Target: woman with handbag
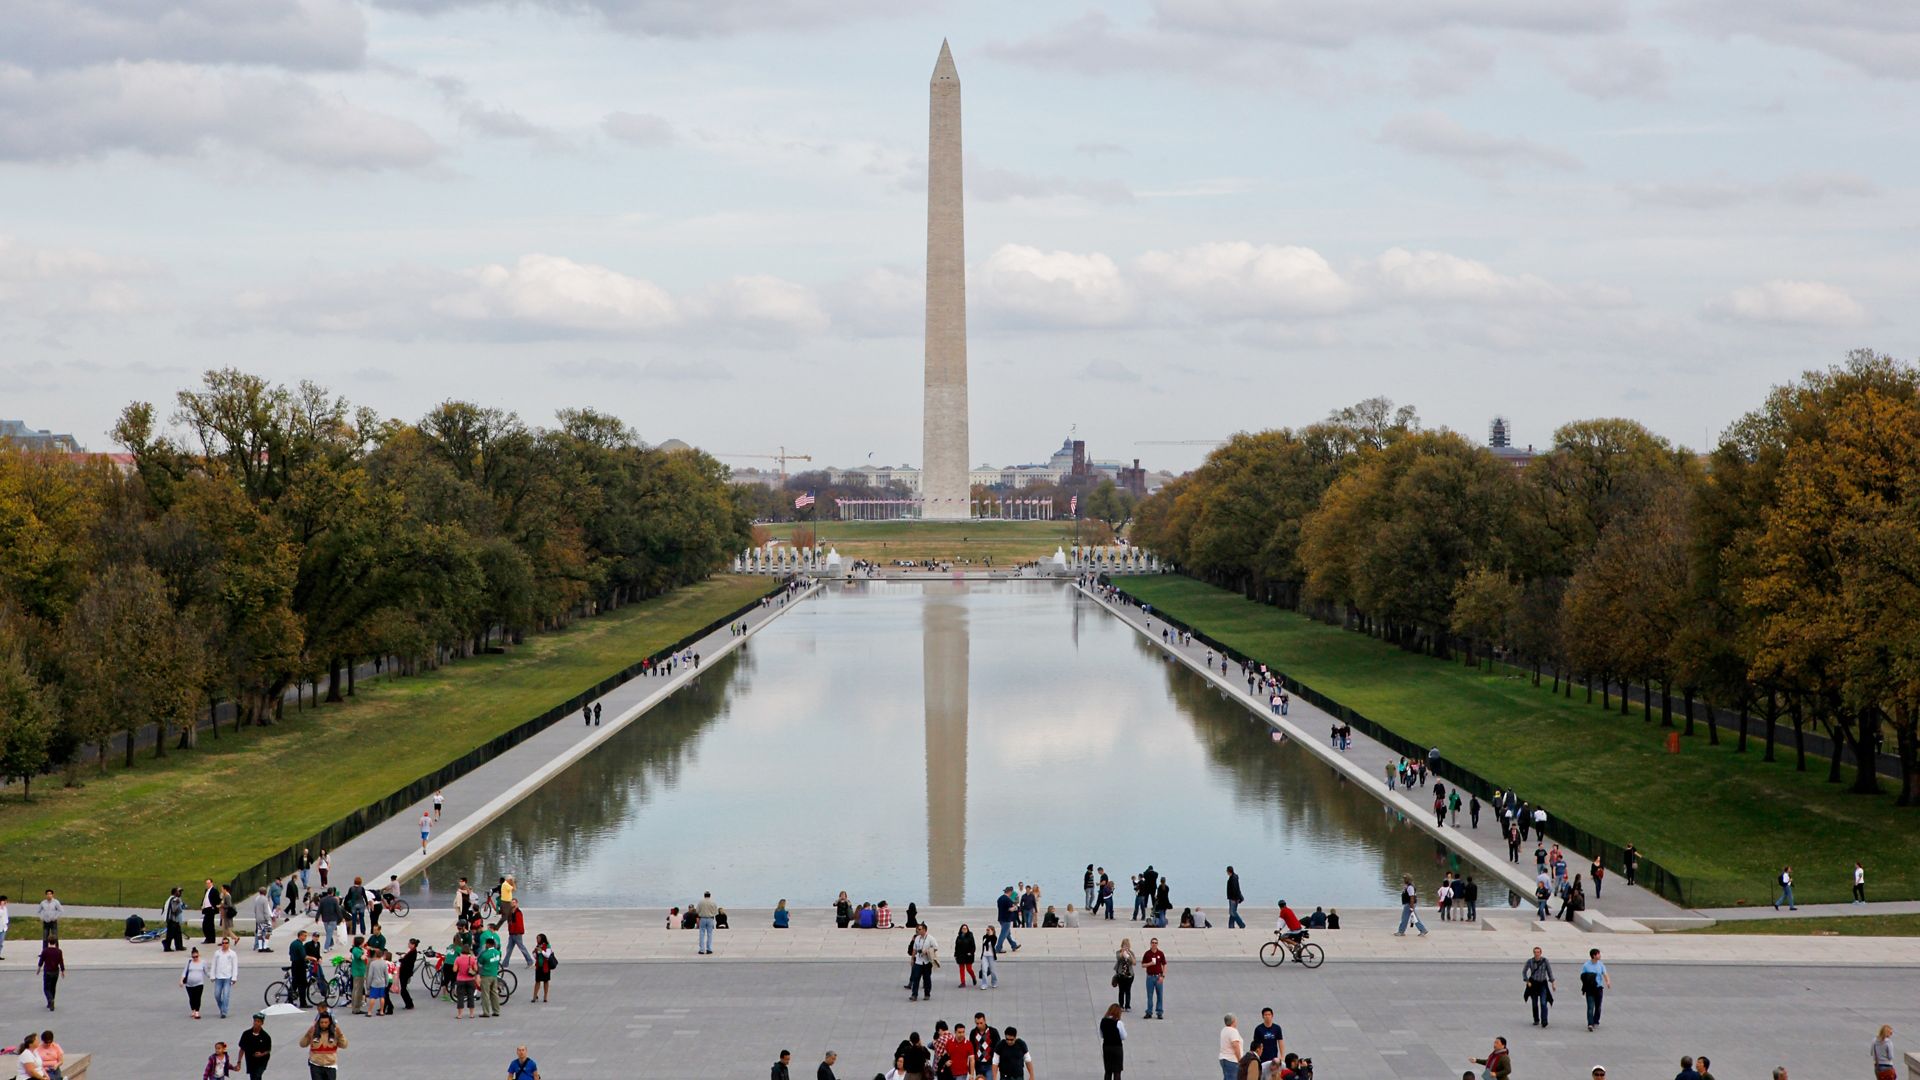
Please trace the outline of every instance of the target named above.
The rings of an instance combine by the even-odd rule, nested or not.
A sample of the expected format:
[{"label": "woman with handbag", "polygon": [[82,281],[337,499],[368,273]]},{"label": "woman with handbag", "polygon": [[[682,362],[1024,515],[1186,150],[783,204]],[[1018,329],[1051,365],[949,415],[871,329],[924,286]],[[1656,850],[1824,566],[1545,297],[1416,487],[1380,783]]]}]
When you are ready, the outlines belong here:
[{"label": "woman with handbag", "polygon": [[1117,1006],[1122,1012],[1131,1011],[1131,993],[1135,979],[1134,968],[1137,959],[1130,943],[1130,939],[1123,938],[1115,955],[1115,962],[1111,984],[1117,991]]},{"label": "woman with handbag", "polygon": [[203,962],[198,947],[193,947],[190,952],[189,958],[184,967],[180,985],[185,988],[190,1008],[190,1014],[193,1019],[199,1019],[202,998],[209,975],[207,965]]}]

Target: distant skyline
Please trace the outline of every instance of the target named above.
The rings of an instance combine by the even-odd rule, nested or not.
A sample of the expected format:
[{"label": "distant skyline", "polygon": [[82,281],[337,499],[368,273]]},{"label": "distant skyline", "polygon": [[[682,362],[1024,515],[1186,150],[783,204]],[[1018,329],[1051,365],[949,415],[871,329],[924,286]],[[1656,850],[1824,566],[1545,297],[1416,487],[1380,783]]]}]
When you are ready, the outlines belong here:
[{"label": "distant skyline", "polygon": [[807,451],[818,464],[919,463],[927,73],[944,37],[964,73],[972,459],[1003,465],[1042,455],[1076,423],[1092,454],[1183,470],[1206,448],[1134,445],[1309,423],[1350,402],[1381,394],[1480,441],[1493,414],[1510,416],[1514,443],[1544,445],[1560,422],[1628,415],[1681,444],[1702,447],[1776,384],[1863,345],[1912,359],[1920,323],[1911,173],[1920,89],[1920,8],[1811,0],[1374,0],[890,3],[873,0],[172,0],[156,22],[119,0],[14,0],[0,54],[0,312],[0,414],[110,450],[107,428],[130,399],[169,404],[208,367],[236,366],[282,382],[313,379],[385,415],[415,419],[449,396],[515,410],[531,425],[578,404],[617,413],[650,442],[677,437],[717,452]]}]

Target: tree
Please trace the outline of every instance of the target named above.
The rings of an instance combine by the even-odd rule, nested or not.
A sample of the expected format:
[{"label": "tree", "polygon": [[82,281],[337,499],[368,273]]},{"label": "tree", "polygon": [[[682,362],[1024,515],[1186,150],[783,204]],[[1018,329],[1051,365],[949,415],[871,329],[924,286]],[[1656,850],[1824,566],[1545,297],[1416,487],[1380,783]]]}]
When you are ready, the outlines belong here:
[{"label": "tree", "polygon": [[97,577],[77,603],[65,627],[69,671],[85,714],[91,718],[93,740],[100,743],[113,726],[126,734],[126,765],[132,764],[138,730],[150,723],[155,726],[154,756],[162,756],[169,733],[192,722],[202,680],[202,657],[190,631],[177,620],[162,577],[147,566],[135,564],[111,567]]},{"label": "tree", "polygon": [[17,650],[10,649],[0,656],[0,778],[21,780],[23,801],[30,801],[31,782],[48,764],[54,729],[52,696],[31,673]]},{"label": "tree", "polygon": [[1453,605],[1449,621],[1450,630],[1469,641],[1465,662],[1471,665],[1475,662],[1475,644],[1480,645],[1490,667],[1494,647],[1508,638],[1521,603],[1522,590],[1506,573],[1478,566],[1458,581],[1453,590]]},{"label": "tree", "polygon": [[1132,492],[1118,487],[1111,479],[1105,479],[1089,493],[1085,501],[1086,516],[1106,522],[1116,533],[1124,528],[1133,515],[1136,500]]}]

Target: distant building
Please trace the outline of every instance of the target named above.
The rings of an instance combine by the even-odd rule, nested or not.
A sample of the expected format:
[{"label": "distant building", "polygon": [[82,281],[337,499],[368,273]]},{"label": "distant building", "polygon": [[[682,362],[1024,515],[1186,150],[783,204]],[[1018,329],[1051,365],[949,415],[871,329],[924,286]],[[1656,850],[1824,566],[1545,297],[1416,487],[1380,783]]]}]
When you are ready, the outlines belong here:
[{"label": "distant building", "polygon": [[1131,467],[1125,467],[1120,469],[1116,478],[1116,485],[1137,497],[1144,497],[1147,493],[1147,473],[1139,464],[1139,459],[1135,458]]},{"label": "distant building", "polygon": [[1536,455],[1531,444],[1523,450],[1511,445],[1511,435],[1510,424],[1507,418],[1502,416],[1495,416],[1490,423],[1489,430],[1488,447],[1493,456],[1516,468],[1523,468],[1529,464]]},{"label": "distant building", "polygon": [[75,454],[85,452],[71,434],[59,434],[49,431],[29,428],[23,421],[0,419],[0,442],[33,452]]}]

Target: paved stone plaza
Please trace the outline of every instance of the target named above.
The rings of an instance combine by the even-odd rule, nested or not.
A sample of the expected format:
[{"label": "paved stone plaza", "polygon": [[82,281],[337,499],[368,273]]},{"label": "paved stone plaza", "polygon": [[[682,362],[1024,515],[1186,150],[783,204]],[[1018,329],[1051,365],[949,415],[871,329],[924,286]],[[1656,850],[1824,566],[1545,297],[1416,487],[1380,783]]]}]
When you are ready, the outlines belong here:
[{"label": "paved stone plaza", "polygon": [[[1291,1049],[1314,1057],[1320,1078],[1453,1078],[1499,1034],[1512,1040],[1517,1078],[1585,1077],[1592,1064],[1606,1064],[1610,1077],[1665,1079],[1682,1053],[1708,1053],[1720,1078],[1763,1077],[1784,1063],[1796,1078],[1866,1076],[1866,1044],[1883,1021],[1904,1032],[1920,1027],[1913,968],[1770,967],[1763,965],[1617,964],[1601,1030],[1585,1031],[1571,949],[1553,954],[1563,990],[1551,1029],[1531,1028],[1519,987],[1520,954],[1504,962],[1352,962],[1338,955],[1319,971],[1265,969],[1251,958],[1184,962],[1177,945],[1170,959],[1166,1022],[1129,1021],[1129,1077],[1212,1077],[1220,1014],[1233,1010],[1249,1032],[1263,1004],[1275,1007]],[[1098,1070],[1097,1016],[1110,1000],[1106,962],[1008,959],[997,991],[953,990],[943,967],[933,1005],[905,1000],[903,962],[851,961],[594,963],[576,948],[557,972],[553,1004],[532,1004],[517,995],[500,1020],[452,1020],[445,1006],[416,992],[421,1009],[376,1021],[346,1015],[342,1079],[498,1076],[517,1042],[527,1042],[548,1080],[760,1077],[782,1047],[795,1051],[796,1076],[811,1077],[823,1048],[841,1052],[840,1077],[864,1080],[887,1067],[890,1049],[909,1032],[985,1011],[995,1025],[1016,1024],[1032,1047],[1043,1078],[1089,1076]],[[82,970],[67,983],[56,1015],[40,1007],[37,978],[12,958],[0,976],[0,1007],[10,1042],[31,1025],[50,1023],[70,1052],[94,1051],[100,1080],[196,1077],[215,1038],[236,1039],[264,984],[258,973],[243,973],[232,1019],[191,1021],[172,970]],[[306,1076],[294,1046],[303,1023],[290,1016],[271,1021],[277,1049],[268,1077]]]}]

